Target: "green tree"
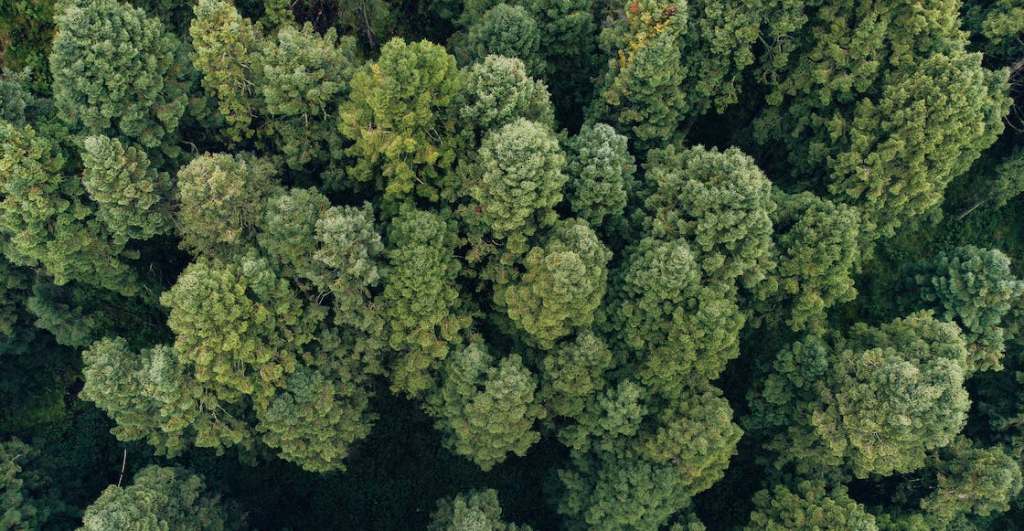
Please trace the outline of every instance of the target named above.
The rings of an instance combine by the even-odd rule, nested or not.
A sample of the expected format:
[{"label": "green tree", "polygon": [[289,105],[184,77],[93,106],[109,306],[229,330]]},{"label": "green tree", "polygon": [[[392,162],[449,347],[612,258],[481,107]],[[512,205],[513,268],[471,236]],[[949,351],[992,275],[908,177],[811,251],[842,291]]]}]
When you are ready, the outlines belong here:
[{"label": "green tree", "polygon": [[464,47],[468,62],[478,62],[491,55],[519,58],[524,64],[528,73],[535,77],[541,77],[546,69],[546,64],[540,53],[540,31],[536,22],[527,10],[521,6],[499,3],[485,12],[469,27]]},{"label": "green tree", "polygon": [[781,306],[786,324],[794,331],[810,330],[819,333],[824,332],[826,313],[831,307],[853,300],[857,294],[853,276],[860,271],[862,235],[860,214],[855,208],[820,198],[809,192],[797,194],[776,193],[776,202],[779,207],[772,215],[775,232],[774,238],[778,265],[771,275],[779,290],[770,299],[769,307],[762,312],[770,320],[776,319]]},{"label": "green tree", "polygon": [[90,198],[97,203],[97,216],[122,245],[130,239],[143,240],[171,231],[172,226],[170,200],[172,184],[169,175],[154,169],[144,151],[131,146],[125,147],[119,140],[103,136],[91,136],[84,140],[82,183]]},{"label": "green tree", "polygon": [[472,321],[464,308],[456,280],[462,266],[453,253],[457,243],[453,224],[440,215],[427,211],[406,209],[389,226],[386,255],[391,269],[384,288],[378,299],[387,327],[387,344],[395,355],[389,368],[392,390],[415,396],[435,386],[430,370],[448,355],[450,349],[462,342],[461,333]]},{"label": "green tree", "polygon": [[198,0],[194,9],[195,16],[191,23],[189,31],[194,49],[192,61],[198,71],[202,73],[202,85],[217,101],[219,111],[228,126],[227,133],[236,142],[254,135],[252,120],[257,113],[258,104],[255,84],[252,78],[257,74],[257,54],[262,36],[259,28],[241,16],[232,4],[225,0]]},{"label": "green tree", "polygon": [[50,479],[36,470],[40,455],[38,450],[16,438],[0,442],[0,529],[41,529],[52,519],[55,513],[66,509],[60,501],[54,498]]},{"label": "green tree", "polygon": [[519,355],[513,353],[496,361],[484,344],[473,343],[463,349],[452,352],[446,360],[442,372],[442,382],[436,393],[429,397],[429,410],[437,418],[436,427],[446,434],[445,443],[454,453],[467,457],[486,471],[506,459],[509,453],[521,456],[540,439],[540,434],[532,429],[536,421],[545,417],[545,411],[536,400],[537,378],[523,364]]},{"label": "green tree", "polygon": [[80,179],[65,177],[65,156],[53,141],[37,132],[30,126],[17,127],[0,121],[0,229],[6,236],[2,249],[5,255],[13,264],[28,267],[41,267],[58,285],[77,280],[129,295],[134,294],[138,288],[136,276],[122,260],[124,246],[115,241],[105,224],[97,219]]},{"label": "green tree", "polygon": [[508,523],[502,520],[502,511],[496,490],[486,489],[458,494],[450,498],[445,498],[438,501],[436,510],[431,514],[430,531],[529,531],[530,527]]},{"label": "green tree", "polygon": [[62,117],[71,125],[88,133],[128,137],[152,152],[162,151],[176,157],[175,135],[180,121],[186,109],[191,81],[190,67],[180,41],[166,30],[159,20],[147,17],[143,10],[131,7],[115,0],[82,1],[74,0],[55,18],[57,26],[50,59],[55,104]]},{"label": "green tree", "polygon": [[546,354],[541,363],[539,396],[546,407],[556,415],[567,417],[576,417],[582,414],[587,404],[605,387],[604,373],[613,366],[613,355],[600,336],[588,331],[578,334],[572,342],[563,342]]},{"label": "green tree", "polygon": [[998,250],[980,248],[969,245],[955,248],[940,254],[915,274],[911,292],[940,317],[957,323],[963,331],[968,350],[968,367],[970,371],[987,370],[1001,370],[1005,344],[1005,330],[1011,310],[1024,294],[1024,281],[1018,280],[1011,270],[1010,258]]},{"label": "green tree", "polygon": [[543,83],[530,78],[521,59],[489,54],[480,61],[469,66],[466,71],[465,88],[460,97],[457,107],[458,118],[472,125],[480,137],[489,131],[495,130],[522,118],[550,127],[554,126],[553,110],[547,88]]},{"label": "green tree", "polygon": [[861,323],[853,327],[846,337],[836,337],[829,341],[811,335],[780,352],[774,363],[774,372],[765,377],[762,390],[753,397],[753,429],[777,433],[768,437],[767,447],[777,452],[780,463],[793,463],[799,471],[846,465],[858,479],[872,474],[884,476],[914,471],[924,466],[927,452],[951,444],[965,424],[970,401],[964,386],[968,352],[956,324],[938,321],[928,312],[919,312],[874,328]]},{"label": "green tree", "polygon": [[850,498],[844,486],[829,486],[826,482],[805,480],[798,483],[792,488],[785,485],[776,485],[769,489],[759,491],[754,496],[755,508],[745,529],[776,531],[790,530],[809,531],[829,530],[872,531],[879,529],[873,516],[867,512],[861,504]]},{"label": "green tree", "polygon": [[470,188],[470,194],[477,203],[484,223],[496,237],[504,239],[514,235],[518,237],[534,235],[536,229],[552,225],[557,218],[553,209],[562,199],[562,189],[567,179],[563,172],[565,157],[554,134],[543,126],[525,119],[519,119],[487,134],[482,141],[475,170],[479,178]]},{"label": "green tree", "polygon": [[795,178],[833,199],[863,208],[866,222],[878,228],[869,234],[889,237],[900,225],[937,207],[951,179],[965,171],[1003,130],[1002,119],[1009,107],[1005,71],[991,71],[981,67],[981,55],[965,52],[966,34],[958,29],[957,2],[940,2],[924,6],[903,0],[891,0],[877,6],[833,5],[807,12],[808,20],[789,49],[780,49],[761,74],[769,83],[768,107],[755,124],[756,138],[768,149],[783,149]]},{"label": "green tree", "polygon": [[533,247],[523,260],[525,270],[520,281],[509,286],[501,296],[501,301],[506,305],[509,318],[524,330],[530,338],[543,348],[551,348],[556,340],[568,334],[574,329],[589,327],[593,321],[593,315],[601,303],[606,289],[607,267],[611,254],[586,222],[575,220],[564,220],[557,223],[548,234],[543,246]]},{"label": "green tree", "polygon": [[977,198],[974,204],[959,214],[957,219],[962,220],[982,205],[989,204],[994,208],[1001,208],[1024,192],[1024,149],[1017,149],[998,164],[995,169],[987,182],[979,183],[979,189],[974,194]]},{"label": "green tree", "polygon": [[633,176],[636,168],[634,159],[628,149],[626,137],[617,133],[611,126],[604,124],[584,125],[579,133],[567,142],[568,163],[565,171],[569,176],[566,194],[573,213],[598,228],[606,218],[614,219],[624,215],[628,197],[634,185]]},{"label": "green tree", "polygon": [[251,242],[263,211],[266,198],[274,191],[275,185],[272,179],[275,170],[270,163],[247,154],[234,155],[224,154],[204,154],[194,159],[177,174],[178,230],[181,237],[181,246],[195,255],[228,255],[239,250],[247,243]]},{"label": "green tree", "polygon": [[396,200],[414,194],[435,201],[440,199],[453,200],[458,190],[452,170],[457,151],[453,105],[457,95],[462,89],[463,80],[454,59],[443,47],[424,41],[408,44],[400,38],[394,38],[383,47],[378,60],[359,69],[352,77],[350,98],[340,106],[339,132],[354,144],[345,153],[355,158],[355,163],[347,168],[347,176],[357,182],[366,183],[383,192],[385,199]]},{"label": "green tree", "polygon": [[125,487],[114,485],[108,486],[96,501],[87,508],[83,517],[82,529],[88,531],[123,530],[147,530],[156,529],[179,530],[193,529],[217,531],[240,528],[240,522],[228,510],[217,496],[207,493],[204,479],[184,469],[151,465],[142,469],[134,476],[132,485]]}]

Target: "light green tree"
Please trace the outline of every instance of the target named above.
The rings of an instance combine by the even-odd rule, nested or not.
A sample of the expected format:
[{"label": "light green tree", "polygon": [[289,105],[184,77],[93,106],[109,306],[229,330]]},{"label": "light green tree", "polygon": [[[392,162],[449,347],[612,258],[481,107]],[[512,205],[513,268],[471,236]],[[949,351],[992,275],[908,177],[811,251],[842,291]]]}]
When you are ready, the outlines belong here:
[{"label": "light green tree", "polygon": [[844,486],[831,486],[822,481],[805,480],[801,481],[791,488],[785,485],[776,485],[769,489],[761,490],[754,495],[755,508],[745,529],[752,530],[781,531],[785,530],[816,531],[823,530],[875,531],[879,529],[874,517],[866,511],[863,505],[850,498]]},{"label": "light green tree", "polygon": [[508,523],[502,520],[502,511],[496,490],[486,489],[458,494],[450,498],[445,498],[438,501],[436,510],[431,514],[431,520],[428,531],[529,531],[531,527]]},{"label": "light green tree", "polygon": [[570,139],[567,144],[568,161],[566,171],[569,177],[566,194],[573,213],[588,222],[594,227],[599,227],[605,219],[623,217],[629,193],[634,187],[633,175],[636,169],[634,158],[629,152],[626,137],[617,133],[612,127],[606,124],[584,125],[579,134]]}]

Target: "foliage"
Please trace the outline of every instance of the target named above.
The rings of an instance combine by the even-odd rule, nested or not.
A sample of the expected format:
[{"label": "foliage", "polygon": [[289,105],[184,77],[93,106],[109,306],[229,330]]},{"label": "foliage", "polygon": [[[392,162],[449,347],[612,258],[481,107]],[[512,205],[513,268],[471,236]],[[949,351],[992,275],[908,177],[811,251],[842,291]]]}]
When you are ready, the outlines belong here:
[{"label": "foliage", "polygon": [[846,489],[842,486],[832,487],[821,481],[801,481],[792,489],[784,485],[776,485],[769,490],[761,490],[754,496],[755,510],[750,516],[750,521],[746,528],[753,530],[800,530],[841,529],[864,531],[878,530],[874,516],[866,512],[863,506],[849,497]]},{"label": "foliage", "polygon": [[180,468],[150,466],[140,470],[134,477],[132,485],[125,487],[114,485],[107,487],[96,501],[86,509],[83,519],[83,530],[106,530],[189,529],[216,530],[235,529],[235,524],[218,498],[205,493],[205,484],[202,478]]},{"label": "foliage", "polygon": [[473,491],[465,494],[461,493],[450,499],[443,499],[438,502],[437,508],[431,516],[431,523],[429,529],[433,531],[480,530],[506,531],[529,530],[530,526],[520,526],[504,522],[502,518],[502,511],[498,499],[497,492],[492,489]]},{"label": "foliage", "polygon": [[540,54],[540,34],[536,22],[527,10],[521,6],[499,3],[488,10],[470,26],[465,44],[466,54],[470,62],[479,61],[490,55],[496,55],[520,59],[526,67],[528,73],[534,76],[538,76],[544,73],[546,65]]},{"label": "foliage", "polygon": [[566,195],[574,213],[595,227],[599,227],[606,218],[615,218],[623,216],[627,201],[627,193],[633,189],[633,175],[636,169],[633,157],[628,150],[627,139],[607,124],[596,124],[591,126],[584,126],[579,134],[568,141],[568,161],[566,172],[569,176]]}]

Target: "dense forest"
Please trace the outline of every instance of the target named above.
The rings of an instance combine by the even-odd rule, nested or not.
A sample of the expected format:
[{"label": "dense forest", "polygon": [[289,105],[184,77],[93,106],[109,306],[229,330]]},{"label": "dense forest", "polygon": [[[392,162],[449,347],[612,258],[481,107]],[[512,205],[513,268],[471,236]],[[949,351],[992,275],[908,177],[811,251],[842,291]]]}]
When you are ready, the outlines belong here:
[{"label": "dense forest", "polygon": [[1024,0],[0,0],[0,530],[406,530],[1022,530],[1024,518]]}]

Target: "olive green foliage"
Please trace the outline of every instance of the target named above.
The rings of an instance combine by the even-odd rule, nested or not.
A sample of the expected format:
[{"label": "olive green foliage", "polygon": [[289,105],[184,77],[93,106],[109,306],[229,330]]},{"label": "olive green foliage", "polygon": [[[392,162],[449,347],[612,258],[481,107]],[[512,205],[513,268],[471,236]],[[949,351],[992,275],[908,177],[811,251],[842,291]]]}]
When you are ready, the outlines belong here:
[{"label": "olive green foliage", "polygon": [[28,125],[17,127],[7,123],[0,123],[0,190],[3,194],[0,200],[0,229],[6,236],[2,249],[5,255],[13,264],[30,267],[40,266],[59,284],[77,280],[129,295],[137,290],[135,275],[120,258],[125,243],[116,241],[107,225],[98,219],[80,179],[65,177],[65,155],[59,147]]},{"label": "olive green foliage", "polygon": [[925,465],[926,452],[950,444],[964,425],[970,403],[964,384],[969,354],[957,325],[936,320],[929,312],[918,312],[875,328],[862,324],[855,325],[846,336],[827,341],[812,335],[780,352],[774,362],[774,371],[766,377],[762,393],[753,399],[754,420],[783,431],[772,438],[767,446],[802,469],[826,466],[847,466],[856,477],[910,472]]},{"label": "olive green foliage", "polygon": [[424,41],[408,44],[399,37],[385,44],[377,61],[366,65],[355,73],[350,82],[351,96],[340,106],[339,132],[353,143],[346,151],[356,162],[347,168],[347,176],[356,182],[368,183],[387,198],[400,198],[414,194],[432,200],[453,199],[458,189],[452,175],[456,152],[452,107],[463,81],[454,59],[443,47]]},{"label": "olive green foliage", "polygon": [[39,451],[18,439],[14,438],[0,443],[0,529],[40,529],[51,519],[53,511],[60,510],[61,505],[58,500],[48,499],[53,495],[49,491],[50,480],[33,468],[39,461]]},{"label": "olive green foliage", "polygon": [[122,244],[130,239],[144,240],[170,231],[172,224],[169,203],[171,192],[171,182],[168,174],[154,170],[145,152],[133,146],[126,147],[118,140],[103,136],[90,136],[84,141],[82,182],[91,199],[97,203],[97,216]]},{"label": "olive green foliage", "polygon": [[891,235],[898,226],[937,207],[950,180],[965,171],[1003,130],[1002,121],[1010,102],[1006,95],[1006,73],[982,68],[980,55],[966,52],[966,35],[958,29],[958,2],[942,1],[923,7],[914,2],[894,0],[877,9],[861,9],[851,4],[831,4],[811,13],[790,50],[783,48],[765,67],[764,78],[769,80],[768,107],[755,124],[758,142],[786,150],[793,174],[832,199],[864,208],[865,218],[883,236]]},{"label": "olive green foliage", "polygon": [[554,414],[569,417],[578,417],[583,413],[590,397],[596,395],[606,385],[602,374],[612,366],[613,355],[603,340],[598,336],[590,332],[582,332],[571,342],[564,342],[556,349],[545,356],[541,365],[540,397],[545,404]]},{"label": "olive green foliage", "polygon": [[429,399],[432,414],[438,418],[437,427],[446,433],[446,445],[456,453],[467,457],[486,471],[506,459],[510,453],[521,456],[540,439],[540,434],[532,429],[536,420],[544,417],[545,411],[534,399],[538,379],[523,364],[519,355],[512,354],[496,360],[484,344],[473,343],[463,349],[450,353],[443,367],[444,379],[436,394]]},{"label": "olive green foliage", "polygon": [[953,521],[957,514],[971,514],[983,517],[1008,510],[1010,501],[1021,492],[1022,485],[1020,464],[1000,447],[982,448],[973,447],[966,438],[961,438],[930,460],[930,472],[934,470],[936,488],[920,502],[920,509],[932,519],[944,523]]},{"label": "olive green foliage", "polygon": [[628,149],[626,137],[617,133],[612,127],[606,124],[585,125],[578,135],[569,140],[567,147],[568,157],[566,172],[569,176],[566,194],[573,213],[597,228],[607,218],[615,218],[623,216],[628,196],[634,185],[635,161]]},{"label": "olive green foliage", "polygon": [[456,496],[439,500],[435,511],[431,514],[430,531],[454,531],[458,530],[475,531],[529,531],[530,527],[508,523],[502,520],[502,511],[496,490],[491,489],[456,494]]},{"label": "olive green foliage", "polygon": [[688,19],[686,4],[660,0],[643,0],[630,3],[614,24],[606,27],[601,34],[601,49],[609,56],[607,69],[603,76],[590,113],[597,118],[608,122],[627,135],[640,150],[661,146],[671,141],[686,110],[686,97],[683,86],[685,75],[680,44],[681,35],[685,32]]},{"label": "olive green foliage", "polygon": [[465,91],[458,105],[458,116],[464,125],[471,125],[481,134],[499,128],[521,118],[551,127],[554,122],[553,110],[547,88],[543,83],[530,77],[522,60],[496,55],[488,55],[479,62],[469,66],[466,72]]},{"label": "olive green foliage", "polygon": [[539,52],[540,42],[540,33],[536,22],[527,10],[521,6],[501,3],[489,9],[469,27],[465,45],[468,62],[480,61],[489,55],[498,55],[522,60],[529,74],[540,77],[544,72],[546,65]]},{"label": "olive green foliage", "polygon": [[204,154],[194,159],[180,170],[177,175],[178,231],[181,236],[181,246],[196,255],[232,254],[252,240],[263,210],[265,198],[273,191],[274,167],[265,161],[248,155]]},{"label": "olive green foliage", "polygon": [[984,52],[987,59],[997,61],[1000,66],[1008,66],[1020,60],[1024,51],[1024,44],[1021,40],[1021,35],[1024,35],[1024,6],[1017,0],[994,0],[992,1],[974,1],[964,2],[964,24],[978,43],[979,49]]},{"label": "olive green foliage", "polygon": [[992,201],[994,207],[999,208],[1004,206],[1015,198],[1024,193],[1024,149],[1019,149],[1002,161],[996,169],[994,181],[987,186],[986,199]]},{"label": "olive green foliage", "polygon": [[826,313],[831,307],[853,300],[857,294],[853,275],[860,270],[862,234],[861,218],[857,210],[842,203],[834,203],[806,192],[794,195],[776,194],[777,209],[773,215],[777,267],[771,275],[779,290],[773,295],[773,311],[766,312],[768,319],[776,319],[775,308],[786,310],[785,322],[794,331],[810,330],[820,332],[824,330]]},{"label": "olive green foliage", "polygon": [[55,104],[61,115],[71,126],[92,134],[122,135],[150,150],[163,151],[172,156],[179,150],[173,139],[186,108],[191,75],[181,42],[164,28],[159,20],[148,17],[144,11],[113,0],[71,1],[65,11],[56,17],[57,29],[50,58]]},{"label": "olive green foliage", "polygon": [[576,220],[564,220],[555,225],[549,233],[543,247],[533,247],[523,260],[525,271],[520,281],[507,289],[504,294],[504,301],[508,308],[508,316],[529,335],[533,341],[545,348],[550,348],[556,340],[577,328],[588,327],[592,322],[594,313],[604,297],[607,275],[606,265],[611,255],[591,228],[584,222]]},{"label": "olive green foliage", "polygon": [[461,331],[469,325],[470,318],[465,308],[455,281],[461,267],[460,263],[454,256],[455,238],[448,220],[438,214],[409,208],[393,220],[388,235],[386,256],[391,269],[383,291],[378,299],[387,327],[387,345],[395,354],[390,370],[392,389],[414,395],[421,393],[435,386],[430,370],[446,357],[453,346],[461,343]]},{"label": "olive green foliage", "polygon": [[521,118],[488,133],[484,138],[478,153],[478,181],[470,186],[470,194],[479,205],[483,221],[497,238],[507,238],[514,234],[532,235],[540,227],[550,226],[556,218],[553,207],[563,199],[562,189],[568,178],[564,173],[565,157],[554,134],[541,124]]},{"label": "olive green foliage", "polygon": [[934,309],[940,317],[957,323],[963,331],[969,352],[968,365],[970,370],[996,370],[1001,368],[1004,351],[1004,322],[1009,312],[1024,294],[1024,283],[1012,273],[1009,257],[997,250],[985,250],[972,246],[964,246],[939,255],[919,273],[914,275],[915,285],[912,289],[925,305]]},{"label": "olive green foliage", "polygon": [[792,488],[782,485],[777,485],[770,489],[760,491],[754,495],[755,510],[751,514],[746,529],[779,531],[786,530],[798,530],[803,531],[826,530],[873,531],[879,529],[873,516],[867,512],[861,504],[850,498],[845,488],[841,486],[830,486],[821,481],[801,481]]},{"label": "olive green foliage", "polygon": [[204,479],[183,469],[155,466],[148,466],[135,474],[131,485],[124,487],[113,485],[107,487],[96,501],[85,510],[82,529],[91,531],[110,530],[191,529],[216,531],[239,528],[216,495],[207,494]]}]

